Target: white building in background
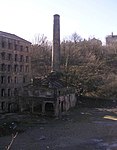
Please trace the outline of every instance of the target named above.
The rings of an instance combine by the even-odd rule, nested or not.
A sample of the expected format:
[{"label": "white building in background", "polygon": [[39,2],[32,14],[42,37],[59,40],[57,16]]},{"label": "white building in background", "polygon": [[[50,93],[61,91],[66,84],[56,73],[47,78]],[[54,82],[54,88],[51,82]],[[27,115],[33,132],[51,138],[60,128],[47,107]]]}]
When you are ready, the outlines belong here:
[{"label": "white building in background", "polygon": [[107,36],[106,39],[106,45],[109,46],[117,45],[117,35],[114,35],[112,31],[112,34]]}]

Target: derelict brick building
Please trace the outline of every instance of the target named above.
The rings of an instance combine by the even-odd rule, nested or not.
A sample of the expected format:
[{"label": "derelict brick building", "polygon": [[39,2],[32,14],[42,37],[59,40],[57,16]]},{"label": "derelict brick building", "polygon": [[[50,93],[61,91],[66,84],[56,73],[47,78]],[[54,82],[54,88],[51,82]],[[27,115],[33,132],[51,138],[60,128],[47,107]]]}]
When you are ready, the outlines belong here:
[{"label": "derelict brick building", "polygon": [[68,110],[72,107],[74,107],[76,103],[76,100],[75,87],[70,87],[66,86],[66,82],[61,79],[62,75],[60,65],[60,21],[60,16],[57,14],[54,15],[53,26],[53,40],[52,59],[52,69],[50,74],[43,78],[35,78],[32,83],[24,87],[24,90],[21,97],[20,98],[20,110],[21,112],[27,110],[31,111],[32,112],[36,112],[34,111],[40,112],[44,114],[50,114],[50,112],[55,116],[59,116]]},{"label": "derelict brick building", "polygon": [[0,111],[4,111],[8,110],[13,101],[15,101],[14,97],[19,94],[19,91],[21,91],[23,86],[30,82],[31,74],[31,64],[30,55],[31,43],[13,34],[8,33],[0,31]]}]

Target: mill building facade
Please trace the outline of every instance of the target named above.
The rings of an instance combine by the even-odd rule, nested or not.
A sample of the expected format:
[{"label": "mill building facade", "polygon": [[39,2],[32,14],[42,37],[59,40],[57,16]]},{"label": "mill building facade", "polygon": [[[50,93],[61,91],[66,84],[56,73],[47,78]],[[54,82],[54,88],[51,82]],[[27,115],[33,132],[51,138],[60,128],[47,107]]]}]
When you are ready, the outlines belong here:
[{"label": "mill building facade", "polygon": [[25,40],[21,38],[16,35],[0,31],[0,112],[5,112],[11,109],[15,103],[16,99],[14,98],[21,93],[20,92],[26,84],[30,82],[31,76],[31,60],[30,56],[31,44],[30,42]]}]

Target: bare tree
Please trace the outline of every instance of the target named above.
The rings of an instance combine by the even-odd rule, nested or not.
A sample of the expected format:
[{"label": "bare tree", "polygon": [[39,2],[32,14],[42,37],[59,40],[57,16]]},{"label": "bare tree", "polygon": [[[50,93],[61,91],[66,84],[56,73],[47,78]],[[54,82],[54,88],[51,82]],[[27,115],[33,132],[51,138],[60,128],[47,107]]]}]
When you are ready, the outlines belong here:
[{"label": "bare tree", "polygon": [[80,42],[82,39],[80,35],[75,32],[70,36],[70,41],[72,41],[74,43]]},{"label": "bare tree", "polygon": [[51,60],[51,50],[52,46],[51,45],[47,39],[47,37],[43,35],[37,35],[39,36],[35,37],[35,44],[32,45],[32,51],[31,55],[32,61],[32,70],[33,76],[43,76],[47,74],[50,70]]},{"label": "bare tree", "polygon": [[47,37],[43,34],[37,34],[39,35],[35,35],[34,39],[32,43],[34,44],[32,45],[42,45],[48,42]]}]

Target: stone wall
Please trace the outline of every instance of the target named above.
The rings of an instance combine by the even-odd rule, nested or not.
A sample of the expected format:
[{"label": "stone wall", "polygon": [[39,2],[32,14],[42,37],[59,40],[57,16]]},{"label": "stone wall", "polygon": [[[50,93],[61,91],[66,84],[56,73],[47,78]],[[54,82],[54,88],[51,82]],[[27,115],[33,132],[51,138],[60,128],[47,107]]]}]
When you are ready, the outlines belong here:
[{"label": "stone wall", "polygon": [[77,100],[75,94],[69,94],[67,95],[61,96],[57,98],[57,101],[55,107],[55,116],[59,116],[60,115],[64,112],[67,112],[70,108],[75,107]]},{"label": "stone wall", "polygon": [[100,108],[103,107],[101,108],[110,107],[116,107],[117,105],[117,100],[107,99],[101,98],[91,97],[79,96],[77,101],[77,105],[80,107],[94,108],[98,108],[96,107]]}]

